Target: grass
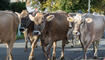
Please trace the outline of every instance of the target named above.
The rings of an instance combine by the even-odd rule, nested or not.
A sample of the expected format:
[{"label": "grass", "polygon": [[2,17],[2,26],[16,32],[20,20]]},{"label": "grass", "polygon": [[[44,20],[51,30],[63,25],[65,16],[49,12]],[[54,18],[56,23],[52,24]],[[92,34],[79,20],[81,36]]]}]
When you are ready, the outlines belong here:
[{"label": "grass", "polygon": [[16,35],[16,40],[23,39],[24,39],[24,35],[22,33],[21,36]]}]

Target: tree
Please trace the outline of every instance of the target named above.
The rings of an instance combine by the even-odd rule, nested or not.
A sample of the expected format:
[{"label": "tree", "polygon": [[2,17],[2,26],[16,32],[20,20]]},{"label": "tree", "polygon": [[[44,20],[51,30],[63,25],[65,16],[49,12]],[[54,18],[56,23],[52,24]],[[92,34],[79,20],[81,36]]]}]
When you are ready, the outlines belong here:
[{"label": "tree", "polygon": [[0,0],[0,10],[4,10],[8,9],[10,1],[11,0]]},{"label": "tree", "polygon": [[[47,7],[49,11],[55,11],[60,9],[61,10],[68,12],[77,12],[78,10],[82,10],[82,12],[88,12],[88,0],[33,0],[33,5],[36,4],[39,6],[40,8],[40,10],[44,11]],[[99,13],[103,11],[105,12],[105,0],[89,0],[91,1],[91,5],[90,12],[99,12]],[[40,4],[38,4],[36,3],[39,3],[40,1]]]}]

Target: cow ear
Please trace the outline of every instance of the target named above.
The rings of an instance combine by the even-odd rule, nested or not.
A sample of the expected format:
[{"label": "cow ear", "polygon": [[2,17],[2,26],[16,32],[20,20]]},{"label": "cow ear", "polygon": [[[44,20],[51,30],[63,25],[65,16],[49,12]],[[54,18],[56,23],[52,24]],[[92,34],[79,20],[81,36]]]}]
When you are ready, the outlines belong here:
[{"label": "cow ear", "polygon": [[91,23],[93,21],[92,18],[87,18],[85,19],[87,23]]},{"label": "cow ear", "polygon": [[71,22],[75,22],[74,21],[73,17],[67,17],[67,21]]},{"label": "cow ear", "polygon": [[29,13],[29,17],[31,21],[34,21],[34,17],[30,14]]},{"label": "cow ear", "polygon": [[50,21],[54,19],[56,17],[54,15],[50,15],[46,17],[47,21]]},{"label": "cow ear", "polygon": [[20,18],[21,18],[21,14],[17,12],[15,12],[16,15]]}]

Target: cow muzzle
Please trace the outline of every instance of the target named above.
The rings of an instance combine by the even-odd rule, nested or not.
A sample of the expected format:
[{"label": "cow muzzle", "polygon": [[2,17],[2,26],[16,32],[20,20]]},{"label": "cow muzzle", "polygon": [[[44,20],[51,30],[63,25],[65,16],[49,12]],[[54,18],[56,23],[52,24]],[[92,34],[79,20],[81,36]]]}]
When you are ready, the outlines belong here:
[{"label": "cow muzzle", "polygon": [[77,31],[73,31],[73,35],[80,35],[80,32]]},{"label": "cow muzzle", "polygon": [[39,31],[33,31],[33,35],[41,35],[41,32]]},{"label": "cow muzzle", "polygon": [[24,27],[20,27],[20,31],[22,32],[26,29]]}]

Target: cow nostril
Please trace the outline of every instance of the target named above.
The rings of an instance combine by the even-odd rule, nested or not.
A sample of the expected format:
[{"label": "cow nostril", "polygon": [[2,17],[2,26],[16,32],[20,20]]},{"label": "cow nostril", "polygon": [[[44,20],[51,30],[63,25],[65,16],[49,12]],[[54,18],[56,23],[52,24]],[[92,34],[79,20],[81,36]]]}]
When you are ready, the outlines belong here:
[{"label": "cow nostril", "polygon": [[80,32],[77,32],[76,35],[80,35]]},{"label": "cow nostril", "polygon": [[76,35],[78,32],[77,31],[73,31],[73,35]]},{"label": "cow nostril", "polygon": [[34,35],[38,35],[38,32],[34,32]]},{"label": "cow nostril", "polygon": [[72,27],[69,27],[69,29],[72,29]]},{"label": "cow nostril", "polygon": [[22,26],[22,28],[20,28],[20,31],[23,32],[25,30]]},{"label": "cow nostril", "polygon": [[35,31],[34,30],[33,35],[40,35],[40,32],[39,31]]},{"label": "cow nostril", "polygon": [[79,32],[74,33],[77,35],[78,33]]},{"label": "cow nostril", "polygon": [[76,31],[72,33],[74,34],[72,35],[80,35],[80,33]]}]

